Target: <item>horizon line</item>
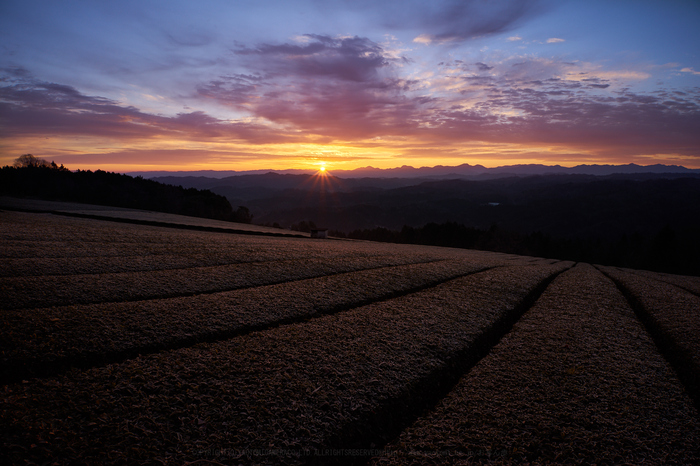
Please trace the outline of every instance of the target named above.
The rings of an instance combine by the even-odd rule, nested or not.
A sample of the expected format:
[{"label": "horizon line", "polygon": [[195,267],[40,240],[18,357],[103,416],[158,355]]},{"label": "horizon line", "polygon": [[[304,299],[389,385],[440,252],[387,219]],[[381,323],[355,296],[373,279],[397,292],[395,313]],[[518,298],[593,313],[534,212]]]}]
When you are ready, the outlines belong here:
[{"label": "horizon line", "polygon": [[[488,170],[494,170],[510,168],[521,168],[525,167],[570,170],[580,168],[610,168],[614,167],[641,168],[648,168],[653,167],[679,169],[683,171],[695,171],[700,172],[700,168],[691,168],[677,164],[664,164],[660,163],[645,165],[635,163],[617,164],[610,163],[606,164],[580,164],[569,166],[558,164],[551,165],[539,163],[529,163],[493,166],[489,167],[481,164],[472,165],[468,163],[449,165],[419,166],[405,165],[388,168],[381,168],[370,166],[361,167],[350,169],[335,169],[325,166],[325,172],[329,174],[336,172],[346,173],[368,171],[388,172],[402,170],[423,170],[446,169],[468,168]],[[154,173],[198,173],[202,172],[221,173],[232,172],[230,173],[253,174],[278,173],[282,172],[315,173],[322,170],[315,168],[268,168],[241,170],[229,169],[182,169],[170,170],[166,169],[139,170],[119,171],[125,174]]]}]

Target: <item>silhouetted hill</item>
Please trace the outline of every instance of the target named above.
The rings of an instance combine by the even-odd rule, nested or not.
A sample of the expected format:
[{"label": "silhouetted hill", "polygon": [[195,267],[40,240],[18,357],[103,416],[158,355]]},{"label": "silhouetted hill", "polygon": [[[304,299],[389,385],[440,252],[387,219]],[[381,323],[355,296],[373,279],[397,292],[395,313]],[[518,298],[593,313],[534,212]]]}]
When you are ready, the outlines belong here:
[{"label": "silhouetted hill", "polygon": [[365,178],[345,179],[333,176],[278,174],[250,175],[213,179],[200,177],[182,178],[157,178],[168,183],[207,189],[227,197],[233,204],[245,202],[258,222],[288,226],[303,220],[345,232],[361,229],[381,227],[399,231],[404,225],[419,227],[431,222],[457,222],[473,228],[489,229],[493,224],[514,231],[528,233],[538,231],[564,238],[615,238],[626,233],[650,234],[667,225],[678,228],[698,226],[700,215],[700,174],[686,173],[646,173],[599,176],[589,175],[558,175],[516,176],[486,180],[449,179],[433,181],[403,178]]},{"label": "silhouetted hill", "polygon": [[48,166],[28,166],[19,168],[6,166],[0,169],[0,194],[13,196],[76,202],[91,204],[140,209],[214,219],[247,223],[251,220],[248,210],[244,206],[235,211],[226,198],[210,191],[163,184],[156,181],[98,170],[94,172],[80,170],[73,172],[67,169]]},{"label": "silhouetted hill", "polygon": [[[371,167],[365,167],[352,170],[332,170],[332,174],[342,179],[367,178],[402,178],[427,180],[432,179],[486,179],[516,176],[526,176],[556,174],[574,174],[604,176],[618,174],[695,174],[700,175],[700,170],[674,165],[657,165],[641,166],[636,164],[618,165],[579,165],[574,167],[550,166],[539,164],[523,164],[488,168],[481,165],[462,164],[458,166],[440,166],[415,168],[407,165],[400,167],[388,169],[382,169]],[[281,174],[312,175],[314,170],[255,170],[253,171],[219,171],[167,172],[162,171],[140,172],[128,173],[134,176],[138,175],[149,178],[173,177],[177,178],[202,177],[217,179],[246,176],[264,175],[270,172]]]},{"label": "silhouetted hill", "polygon": [[285,190],[298,190],[306,192],[350,192],[383,190],[400,187],[412,186],[432,179],[429,178],[354,178],[344,179],[328,174],[323,175],[315,174],[284,174],[269,172],[265,174],[232,176],[221,178],[197,177],[180,177],[174,176],[156,177],[151,179],[159,182],[189,188],[208,189],[226,197],[232,204],[245,203],[251,200],[275,197]]},{"label": "silhouetted hill", "polygon": [[[245,200],[257,223],[289,227],[305,222],[333,230],[333,234],[363,239],[474,248],[690,274],[700,274],[700,249],[700,177],[694,174],[652,174],[586,175],[551,175],[502,178],[478,181],[458,179],[422,182],[414,185],[383,188],[377,179],[342,179],[295,175],[281,175],[246,179],[250,187],[213,187],[221,194],[234,191],[260,197]],[[277,182],[277,186],[253,186],[264,179]]]},{"label": "silhouetted hill", "polygon": [[[51,168],[2,169],[2,193],[146,209],[212,218],[231,219],[237,214],[252,215],[258,224],[287,228],[313,225],[331,229],[334,235],[376,240],[473,248],[688,274],[700,274],[700,175],[683,167],[583,166],[570,169],[546,167],[553,170],[593,172],[598,174],[571,174],[523,175],[542,170],[540,165],[521,165],[518,176],[498,177],[498,169],[474,179],[440,177],[439,172],[456,167],[434,167],[433,177],[347,178],[324,174],[263,173],[214,178],[198,176],[157,178],[168,186],[149,180],[102,172],[73,172]],[[404,167],[392,174],[427,173],[423,170]],[[233,211],[230,204],[247,206],[250,210]],[[499,167],[504,173],[514,167]],[[31,175],[30,184],[22,177]],[[611,171],[628,172],[604,175]]]},{"label": "silhouetted hill", "polygon": [[259,222],[276,222],[284,226],[303,220],[312,220],[317,224],[343,231],[365,228],[382,227],[399,230],[403,225],[420,226],[430,222],[456,222],[477,228],[489,228],[492,224],[522,232],[540,231],[563,237],[612,237],[628,232],[648,233],[667,225],[697,225],[700,212],[700,178],[665,178],[621,176],[603,178],[583,175],[553,175],[521,178],[517,177],[483,181],[451,180],[429,182],[390,189],[357,189],[346,192],[316,189],[285,189],[258,199],[250,199],[247,204]]}]

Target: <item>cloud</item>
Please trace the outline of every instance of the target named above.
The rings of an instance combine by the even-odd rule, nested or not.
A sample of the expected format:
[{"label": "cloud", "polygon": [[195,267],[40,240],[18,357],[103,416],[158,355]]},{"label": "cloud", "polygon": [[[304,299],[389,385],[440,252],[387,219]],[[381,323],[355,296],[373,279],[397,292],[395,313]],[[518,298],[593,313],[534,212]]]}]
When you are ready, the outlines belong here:
[{"label": "cloud", "polygon": [[[491,87],[479,90],[481,97],[465,108],[444,109],[433,114],[433,133],[450,140],[462,138],[485,141],[530,144],[558,145],[582,148],[616,148],[621,151],[640,150],[673,151],[700,156],[695,148],[700,142],[700,135],[691,128],[700,125],[700,96],[634,94],[627,90],[608,90],[611,86],[597,77],[575,82],[555,77],[537,80],[526,80],[498,73],[498,66],[491,73]],[[523,64],[527,68],[534,68],[537,64]]]},{"label": "cloud", "polygon": [[[72,87],[53,83],[25,83],[0,87],[0,121],[14,133],[26,133],[43,132],[50,134],[57,131],[63,133],[69,132],[111,134],[132,134],[143,133],[144,127],[135,123],[150,119],[149,115],[142,115],[133,107],[119,107],[115,102],[105,98],[85,96]],[[127,128],[131,127],[131,133]]]},{"label": "cloud", "polygon": [[8,83],[17,81],[18,82],[31,78],[31,74],[26,68],[22,67],[7,67],[5,68],[0,68],[0,83],[4,82]]},{"label": "cloud", "polygon": [[426,34],[422,34],[413,39],[413,43],[418,43],[426,45],[432,44],[433,40],[431,36]]},{"label": "cloud", "polygon": [[681,69],[681,72],[688,73],[695,75],[700,75],[700,71],[696,71],[692,68],[686,67]]},{"label": "cloud", "polygon": [[557,147],[576,152],[670,153],[699,158],[700,90],[634,93],[623,85],[641,76],[636,72],[599,69],[589,64],[522,56],[503,58],[482,56],[481,61],[454,60],[437,65],[429,77],[408,79],[401,77],[403,57],[387,54],[382,46],[364,38],[308,35],[304,42],[265,44],[235,50],[242,59],[239,71],[199,84],[189,106],[198,109],[197,102],[235,110],[238,118],[226,121],[201,110],[190,110],[171,116],[155,115],[104,97],[87,95],[68,85],[32,80],[24,70],[10,70],[0,77],[0,126],[12,137],[60,136],[101,138],[127,147],[159,141],[181,141],[185,144],[271,145],[276,144],[346,144],[353,147],[400,148],[407,151],[420,147],[440,153],[479,141],[485,144],[510,144],[525,147]]},{"label": "cloud", "polygon": [[402,117],[411,114],[428,99],[412,99],[405,96],[416,85],[416,81],[399,78],[397,65],[408,61],[392,52],[385,51],[382,46],[366,38],[354,37],[332,37],[321,35],[305,35],[302,43],[262,44],[252,48],[244,47],[235,50],[251,73],[224,77],[202,85],[198,89],[198,95],[249,113],[255,117],[322,137],[359,137],[379,134],[383,131],[395,131],[401,127],[413,127],[411,120]]},{"label": "cloud", "polygon": [[645,80],[650,78],[651,76],[649,73],[641,71],[629,70],[611,70],[607,71],[603,70],[593,70],[589,72],[598,77],[611,80],[615,79],[620,80],[634,80],[632,81],[641,80]]},{"label": "cloud", "polygon": [[418,126],[419,138],[424,144],[442,147],[474,141],[554,147],[569,147],[577,151],[617,151],[621,154],[639,153],[676,153],[699,157],[700,134],[692,128],[700,124],[700,91],[694,94],[677,92],[657,93],[634,93],[620,85],[619,80],[641,78],[636,72],[592,71],[589,64],[528,57],[513,57],[498,62],[469,64],[457,60],[442,64],[443,79],[431,78],[439,89],[433,91],[443,97],[431,103],[430,109],[420,108],[421,114],[413,117],[421,122]]},{"label": "cloud", "polygon": [[552,43],[560,43],[565,42],[565,40],[560,38],[548,38],[546,42],[551,44]]},{"label": "cloud", "polygon": [[522,37],[516,36],[510,36],[512,37],[508,37],[507,40],[508,41],[514,42],[515,41],[521,41],[522,39]]},{"label": "cloud", "polygon": [[[394,75],[395,63],[381,58],[384,54],[377,45],[363,40],[349,57],[376,57],[366,63],[367,69],[359,75],[363,79],[349,79],[333,58],[340,39],[316,38],[307,44],[257,48],[257,57],[267,59],[258,66],[267,78],[242,85],[240,79],[232,80],[230,88],[217,83],[212,98],[232,102],[256,116],[331,141],[365,141],[371,138],[402,138],[435,147],[472,141],[536,144],[572,145],[581,151],[583,147],[616,147],[621,150],[658,148],[696,154],[700,138],[692,128],[700,123],[698,96],[635,94],[620,87],[620,82],[645,78],[646,74],[635,71],[600,70],[589,64],[520,56],[487,63],[481,62],[468,63],[458,60],[441,64],[427,80],[404,81]],[[295,62],[305,62],[310,57],[330,69],[325,71],[315,66],[303,71]],[[284,67],[286,74],[266,73]]]},{"label": "cloud", "polygon": [[102,97],[85,95],[70,86],[26,79],[0,88],[0,126],[13,136],[72,136],[97,137],[120,141],[143,140],[161,137],[182,138],[192,140],[211,138],[227,138],[231,140],[273,141],[294,140],[293,135],[288,135],[278,129],[273,132],[267,126],[245,122],[230,122],[219,120],[200,111],[179,114],[169,117],[145,113],[132,106],[124,106],[113,100]]},{"label": "cloud", "polygon": [[385,0],[378,2],[374,0],[341,0],[343,7],[351,11],[360,11],[367,17],[371,17],[374,21],[394,30],[404,30],[419,31],[415,41],[420,43],[443,42],[457,42],[512,30],[526,20],[543,11],[545,2],[538,0],[494,0],[487,2],[480,0],[442,0],[429,2],[422,0]]},{"label": "cloud", "polygon": [[335,38],[323,35],[308,34],[303,36],[312,41],[302,44],[262,44],[254,48],[241,48],[235,51],[238,56],[249,57],[247,65],[259,70],[264,70],[267,76],[292,75],[310,77],[325,76],[347,81],[368,82],[375,80],[380,69],[387,67],[392,59],[385,55],[381,46],[366,38],[355,37]]},{"label": "cloud", "polygon": [[266,83],[260,75],[250,74],[233,74],[235,75],[222,76],[205,84],[197,85],[196,93],[201,97],[214,100],[220,103],[236,106],[244,108],[246,103],[256,98],[256,91]]}]

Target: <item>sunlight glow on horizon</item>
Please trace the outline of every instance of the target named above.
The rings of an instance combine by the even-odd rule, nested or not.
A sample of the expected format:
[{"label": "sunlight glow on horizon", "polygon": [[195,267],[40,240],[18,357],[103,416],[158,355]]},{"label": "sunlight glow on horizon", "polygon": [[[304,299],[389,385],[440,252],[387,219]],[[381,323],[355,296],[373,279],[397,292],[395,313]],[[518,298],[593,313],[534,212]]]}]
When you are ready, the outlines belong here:
[{"label": "sunlight glow on horizon", "polygon": [[[598,156],[594,154],[533,154],[527,149],[521,154],[506,153],[499,157],[495,154],[458,157],[428,157],[423,156],[403,157],[399,155],[380,159],[363,158],[347,161],[340,160],[332,163],[334,171],[348,171],[367,168],[382,169],[394,169],[406,166],[415,168],[445,166],[457,166],[465,164],[490,168],[518,165],[538,164],[552,166],[572,167],[580,165],[624,165],[632,163],[643,166],[656,164],[677,165],[692,169],[700,169],[697,159],[674,154],[636,156]],[[166,172],[211,171],[247,171],[268,170],[273,171],[298,170],[325,176],[331,174],[331,168],[327,162],[320,166],[317,162],[310,163],[307,159],[287,156],[260,158],[239,161],[209,160],[198,163],[188,160],[188,155],[184,154],[180,159],[170,160],[166,163],[158,163],[156,158],[137,152],[131,153],[117,158],[119,162],[101,157],[86,157],[82,155],[57,157],[37,151],[25,151],[1,161],[0,166],[11,165],[18,156],[24,153],[30,153],[37,157],[64,165],[71,170],[100,170],[119,173],[161,171]]]},{"label": "sunlight glow on horizon", "polygon": [[[480,165],[489,168],[511,165],[660,164],[700,168],[700,60],[694,47],[700,40],[700,4],[685,2],[646,3],[632,10],[625,2],[559,2],[555,0],[487,2],[477,0],[406,2],[401,21],[386,23],[393,2],[369,2],[359,11],[346,2],[330,2],[321,9],[316,1],[235,2],[195,3],[172,0],[166,16],[153,3],[127,0],[118,15],[102,2],[78,2],[68,10],[53,2],[8,0],[0,17],[0,34],[6,47],[0,47],[0,166],[11,165],[18,156],[28,153],[74,170],[101,170],[121,172],[297,170],[324,173],[356,169]],[[501,7],[520,5],[507,16]],[[646,26],[652,23],[659,27],[650,32]],[[464,3],[466,10],[452,8]]]},{"label": "sunlight glow on horizon", "polygon": [[351,143],[323,144],[306,142],[273,144],[229,144],[214,141],[189,143],[185,140],[158,140],[130,143],[121,151],[117,141],[110,144],[96,144],[98,150],[87,152],[95,141],[91,139],[83,141],[76,138],[58,137],[47,139],[50,143],[49,149],[37,150],[44,138],[32,138],[25,146],[24,141],[12,137],[4,141],[5,147],[0,158],[0,165],[11,165],[18,156],[27,153],[65,166],[71,170],[103,170],[121,173],[159,171],[169,172],[210,170],[218,171],[287,170],[303,170],[312,173],[325,168],[326,174],[331,170],[351,170],[362,168],[392,169],[404,166],[421,167],[472,165],[481,165],[488,168],[511,165],[538,164],[571,167],[584,164],[626,164],[651,165],[655,164],[680,165],[690,168],[700,168],[700,160],[692,156],[676,153],[659,153],[638,150],[639,155],[619,147],[569,147],[565,145],[546,145],[532,144],[446,141],[436,149],[437,142],[422,141],[417,137],[407,137],[402,140],[368,140]]}]

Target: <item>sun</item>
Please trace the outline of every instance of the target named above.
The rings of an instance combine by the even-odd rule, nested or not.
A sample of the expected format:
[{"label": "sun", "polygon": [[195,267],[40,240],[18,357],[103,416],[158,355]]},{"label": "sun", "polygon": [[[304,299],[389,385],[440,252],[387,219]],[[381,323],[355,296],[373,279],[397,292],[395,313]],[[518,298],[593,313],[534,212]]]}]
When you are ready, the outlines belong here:
[{"label": "sun", "polygon": [[326,172],[326,168],[325,165],[323,165],[319,168],[319,172],[321,173],[325,173]]}]

